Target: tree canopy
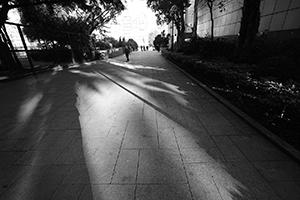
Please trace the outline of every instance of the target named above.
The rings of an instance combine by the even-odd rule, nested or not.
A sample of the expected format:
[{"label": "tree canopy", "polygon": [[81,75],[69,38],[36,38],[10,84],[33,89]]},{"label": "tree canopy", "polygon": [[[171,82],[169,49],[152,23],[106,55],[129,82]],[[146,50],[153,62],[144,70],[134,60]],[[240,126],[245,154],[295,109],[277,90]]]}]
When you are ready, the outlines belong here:
[{"label": "tree canopy", "polygon": [[8,10],[16,8],[27,7],[44,4],[51,5],[56,4],[65,5],[69,5],[75,3],[84,5],[86,2],[86,0],[1,0],[0,3],[0,25],[4,24],[4,23],[7,19]]},{"label": "tree canopy", "polygon": [[73,3],[68,5],[59,5],[61,4],[48,5],[44,4],[27,8],[21,7],[19,10],[21,14],[22,24],[32,25],[40,27],[44,27],[52,29],[74,31],[90,35],[94,30],[98,29],[103,30],[104,25],[117,16],[121,11],[125,9],[124,5],[122,4],[121,0],[109,1],[108,0],[102,1],[99,0],[89,1],[89,4],[77,4]]},{"label": "tree canopy", "polygon": [[184,17],[185,9],[189,7],[190,6],[189,1],[190,0],[147,0],[147,6],[151,8],[156,14],[155,14],[157,18],[157,23],[160,24],[174,22],[175,25],[178,32],[177,39],[178,42],[180,47],[180,44],[184,39],[185,24]]},{"label": "tree canopy", "polygon": [[129,46],[134,50],[136,50],[138,47],[138,45],[136,41],[132,39],[129,39],[127,42],[128,46]]},{"label": "tree canopy", "polygon": [[[5,29],[4,24],[7,19],[8,11],[11,9],[17,8],[21,12],[22,22],[28,25],[33,25],[40,28],[41,30],[50,29],[57,29],[67,31],[72,31],[89,35],[96,29],[103,27],[106,23],[112,19],[125,8],[121,0],[0,0],[0,26],[1,30],[0,35],[0,44],[1,48],[0,59],[3,65],[9,66],[9,68],[14,68],[18,60],[17,56],[13,56],[9,49],[8,43],[9,39],[5,33]],[[45,32],[47,31],[38,31],[39,35],[31,29],[24,29],[25,33],[29,39],[33,40],[37,39],[50,40],[51,34]],[[67,41],[67,39],[62,37],[62,38],[56,40],[57,43],[61,42],[63,47],[63,41]]]}]

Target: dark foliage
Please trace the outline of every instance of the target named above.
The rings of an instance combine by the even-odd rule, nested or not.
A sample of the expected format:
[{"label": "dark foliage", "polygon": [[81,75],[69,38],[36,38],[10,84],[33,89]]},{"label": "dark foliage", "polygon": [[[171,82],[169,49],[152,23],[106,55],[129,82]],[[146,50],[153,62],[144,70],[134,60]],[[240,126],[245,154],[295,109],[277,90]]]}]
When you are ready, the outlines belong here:
[{"label": "dark foliage", "polygon": [[295,62],[290,58],[292,57],[280,56],[272,56],[274,57],[269,57],[265,59],[261,62],[259,63],[254,72],[253,77],[267,77],[272,76],[278,78],[279,80],[294,79],[300,79],[300,69],[296,62]]},{"label": "dark foliage", "polygon": [[138,45],[136,41],[132,39],[129,39],[127,42],[127,44],[132,48],[130,49],[136,50],[138,47]]},{"label": "dark foliage", "polygon": [[[239,64],[218,59],[203,60],[202,56],[196,55],[185,55],[182,53],[175,53],[167,51],[163,51],[163,55],[191,74],[201,82],[213,89],[222,96],[243,111],[287,142],[296,148],[300,150],[300,134],[299,136],[300,126],[299,122],[300,116],[300,82],[295,79],[291,79],[291,74],[288,73],[284,75],[280,74],[281,78],[278,78],[280,72],[267,72],[276,64],[267,64],[267,62],[280,63],[276,66],[278,71],[285,71],[280,67],[282,63],[288,65],[290,69],[295,69],[295,63],[284,56],[275,58],[269,60],[262,63],[260,67],[254,64]],[[270,73],[274,73],[272,77]]]},{"label": "dark foliage", "polygon": [[185,42],[184,46],[182,48],[178,49],[179,52],[183,52],[186,55],[198,55],[203,58],[224,57],[232,57],[234,54],[236,43],[235,41],[230,40],[223,38],[218,38],[213,41],[212,41],[208,38],[194,38],[188,42]]},{"label": "dark foliage", "polygon": [[[60,63],[65,62],[71,62],[72,60],[72,54],[70,49],[66,48],[58,47],[60,48],[54,48],[49,50],[45,50],[35,51],[30,53],[31,58],[35,61],[47,61]],[[80,62],[83,60],[83,54],[80,50],[76,49],[74,50],[73,50],[75,61]]]}]

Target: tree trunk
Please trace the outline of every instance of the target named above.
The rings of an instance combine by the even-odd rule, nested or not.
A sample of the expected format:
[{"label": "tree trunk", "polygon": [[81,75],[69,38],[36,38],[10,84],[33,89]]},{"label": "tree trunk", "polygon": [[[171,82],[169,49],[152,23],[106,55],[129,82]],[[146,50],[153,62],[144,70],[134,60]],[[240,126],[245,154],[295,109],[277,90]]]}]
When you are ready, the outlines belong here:
[{"label": "tree trunk", "polygon": [[238,48],[239,50],[242,46],[246,46],[250,44],[255,38],[258,31],[260,19],[260,4],[261,0],[244,0],[244,4],[242,10],[242,14],[241,23],[238,40]]},{"label": "tree trunk", "polygon": [[211,33],[210,38],[212,42],[214,39],[214,25],[213,10],[213,1],[207,1],[207,4],[209,8],[210,13],[211,25]]},{"label": "tree trunk", "polygon": [[184,12],[181,12],[180,15],[180,22],[176,23],[177,33],[178,31],[177,38],[177,47],[178,49],[181,48],[184,42],[185,27],[184,18]]},{"label": "tree trunk", "polygon": [[194,18],[193,29],[192,36],[193,38],[197,38],[197,33],[198,17],[198,10],[199,0],[195,0],[194,5]]}]

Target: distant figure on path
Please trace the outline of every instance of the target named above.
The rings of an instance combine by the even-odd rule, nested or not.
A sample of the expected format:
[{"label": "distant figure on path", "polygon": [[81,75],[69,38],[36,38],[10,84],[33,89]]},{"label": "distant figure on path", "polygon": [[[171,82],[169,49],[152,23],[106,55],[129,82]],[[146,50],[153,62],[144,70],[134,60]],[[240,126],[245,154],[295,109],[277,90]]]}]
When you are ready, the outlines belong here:
[{"label": "distant figure on path", "polygon": [[124,49],[124,52],[127,60],[125,61],[128,62],[129,60],[130,48],[127,44]]}]

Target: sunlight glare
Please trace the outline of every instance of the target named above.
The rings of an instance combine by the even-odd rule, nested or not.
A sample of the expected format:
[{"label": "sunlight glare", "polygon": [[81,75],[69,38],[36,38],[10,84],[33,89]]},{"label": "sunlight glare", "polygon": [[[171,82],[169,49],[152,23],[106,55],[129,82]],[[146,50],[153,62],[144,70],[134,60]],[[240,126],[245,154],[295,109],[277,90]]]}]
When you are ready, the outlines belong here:
[{"label": "sunlight glare", "polygon": [[30,117],[33,113],[38,104],[39,103],[43,96],[43,94],[39,92],[40,93],[35,94],[32,98],[25,100],[20,107],[18,115],[18,121],[21,122],[26,122]]},{"label": "sunlight glare", "polygon": [[155,67],[140,65],[132,64],[128,63],[118,62],[114,60],[108,60],[105,62],[107,62],[114,65],[129,69],[137,70],[138,69],[156,70],[157,71],[167,71],[164,69],[159,67]]}]

